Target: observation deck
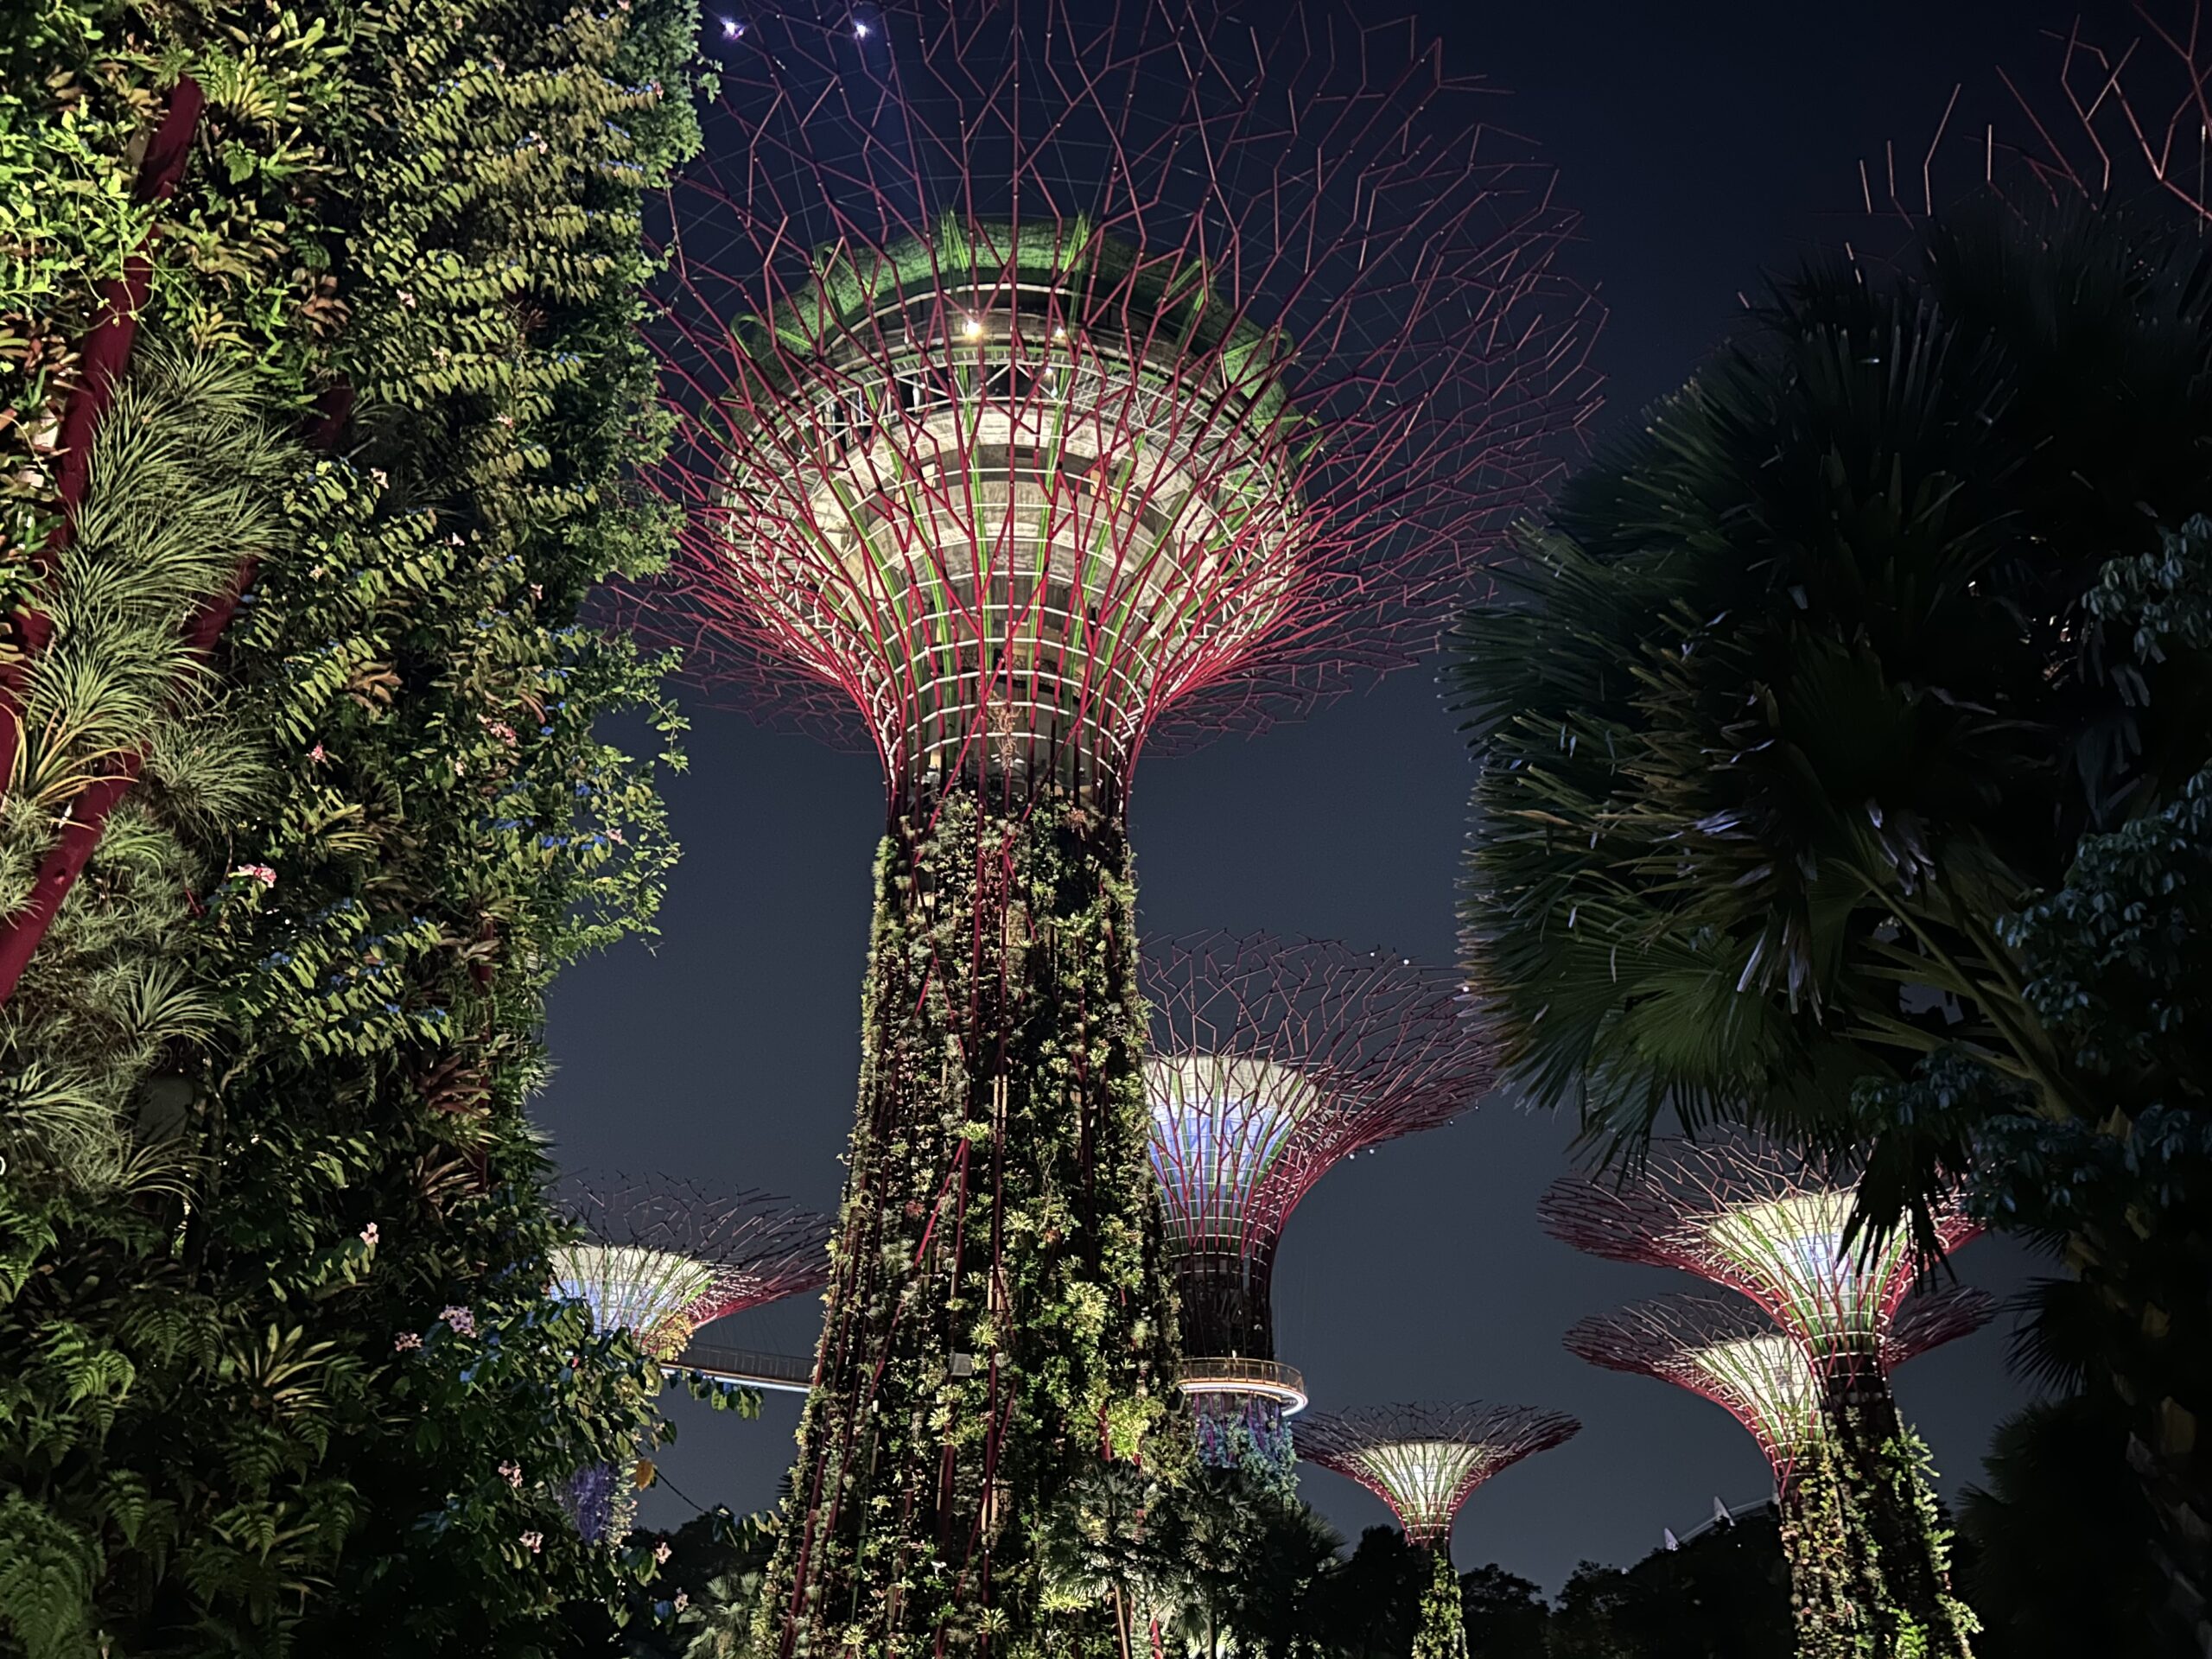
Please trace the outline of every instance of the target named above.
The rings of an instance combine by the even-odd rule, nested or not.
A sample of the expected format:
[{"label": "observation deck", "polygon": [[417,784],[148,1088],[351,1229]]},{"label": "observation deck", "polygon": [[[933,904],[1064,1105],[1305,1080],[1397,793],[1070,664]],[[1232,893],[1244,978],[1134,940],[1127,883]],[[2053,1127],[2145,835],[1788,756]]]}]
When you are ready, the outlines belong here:
[{"label": "observation deck", "polygon": [[810,1389],[814,1370],[813,1358],[712,1344],[695,1340],[671,1363],[684,1370],[696,1370],[715,1380],[770,1391],[806,1394]]},{"label": "observation deck", "polygon": [[1280,1406],[1286,1417],[1306,1409],[1310,1402],[1301,1373],[1295,1368],[1275,1361],[1232,1357],[1185,1357],[1178,1380],[1182,1391],[1192,1395],[1224,1394],[1259,1396]]}]

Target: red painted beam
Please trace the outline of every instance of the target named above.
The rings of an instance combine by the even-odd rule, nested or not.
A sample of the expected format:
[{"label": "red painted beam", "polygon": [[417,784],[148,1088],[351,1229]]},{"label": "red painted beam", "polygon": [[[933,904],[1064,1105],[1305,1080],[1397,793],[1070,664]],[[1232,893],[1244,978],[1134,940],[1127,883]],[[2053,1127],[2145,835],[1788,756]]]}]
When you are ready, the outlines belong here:
[{"label": "red painted beam", "polygon": [[[57,496],[63,517],[35,563],[41,574],[52,570],[73,533],[75,512],[82,506],[90,481],[90,452],[99,423],[111,406],[136,339],[138,318],[149,293],[153,264],[146,247],[127,260],[122,278],[103,284],[101,313],[84,341],[79,378],[63,415]],[[57,842],[40,869],[27,906],[0,929],[0,1002],[5,1002],[96,845],[107,817],[139,775],[141,757],[130,756],[71,802]],[[171,195],[182,175],[205,99],[196,80],[181,77],[141,165],[137,191],[142,202],[158,203]],[[12,620],[21,658],[0,670],[0,788],[11,787],[22,747],[22,697],[33,658],[51,637],[51,621],[45,614],[28,609]],[[195,620],[190,639],[194,650],[207,650],[235,608],[246,572],[239,582]]]}]

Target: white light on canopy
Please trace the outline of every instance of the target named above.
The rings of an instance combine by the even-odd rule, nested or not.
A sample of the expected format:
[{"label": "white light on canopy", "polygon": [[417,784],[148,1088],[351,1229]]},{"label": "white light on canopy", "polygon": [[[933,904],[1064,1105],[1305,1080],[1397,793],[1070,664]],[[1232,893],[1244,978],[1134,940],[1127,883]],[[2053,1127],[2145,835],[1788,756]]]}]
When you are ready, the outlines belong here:
[{"label": "white light on canopy", "polygon": [[1847,1189],[1810,1192],[1719,1211],[1706,1221],[1705,1233],[1712,1247],[1744,1276],[1764,1289],[1777,1318],[1794,1327],[1820,1351],[1878,1347],[1888,1310],[1887,1301],[1910,1240],[1903,1229],[1894,1230],[1867,1257],[1857,1242],[1846,1245],[1846,1231],[1855,1193]]},{"label": "white light on canopy", "polygon": [[1152,1116],[1151,1160],[1164,1192],[1170,1231],[1185,1248],[1198,1248],[1207,1240],[1230,1243],[1243,1236],[1249,1203],[1272,1170],[1301,1121],[1324,1106],[1322,1093],[1312,1081],[1292,1069],[1258,1058],[1191,1054],[1147,1060],[1144,1074]]},{"label": "white light on canopy", "polygon": [[1443,1536],[1450,1531],[1459,1504],[1497,1456],[1495,1448],[1485,1444],[1437,1440],[1384,1443],[1367,1448],[1358,1456],[1375,1482],[1387,1491],[1408,1537],[1418,1542]]},{"label": "white light on canopy", "polygon": [[1725,1396],[1740,1413],[1755,1420],[1752,1425],[1777,1457],[1786,1459],[1808,1445],[1819,1433],[1821,1392],[1816,1376],[1797,1344],[1780,1332],[1717,1343],[1684,1354],[1684,1364],[1701,1374],[1711,1392]]},{"label": "white light on canopy", "polygon": [[690,1338],[692,1312],[716,1283],[714,1268],[676,1253],[630,1246],[583,1244],[562,1248],[554,1255],[555,1281],[562,1297],[584,1301],[593,1311],[594,1328],[602,1332],[628,1329],[649,1351],[674,1353]]}]

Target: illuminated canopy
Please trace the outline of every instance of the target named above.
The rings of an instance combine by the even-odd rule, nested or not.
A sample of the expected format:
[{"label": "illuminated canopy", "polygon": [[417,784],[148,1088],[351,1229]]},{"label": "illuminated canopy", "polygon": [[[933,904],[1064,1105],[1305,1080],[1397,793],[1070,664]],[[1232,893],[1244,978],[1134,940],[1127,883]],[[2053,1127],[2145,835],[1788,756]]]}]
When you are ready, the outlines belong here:
[{"label": "illuminated canopy", "polygon": [[[1651,1376],[1699,1394],[1727,1409],[1755,1436],[1783,1485],[1796,1459],[1823,1433],[1824,1389],[1805,1349],[1755,1304],[1738,1297],[1690,1294],[1643,1301],[1583,1320],[1567,1333],[1565,1345],[1580,1357],[1610,1369]],[[1880,1355],[1883,1371],[1980,1326],[1993,1316],[1994,1301],[1980,1291],[1955,1286],[1916,1292],[1906,1298],[1885,1332]]]},{"label": "illuminated canopy", "polygon": [[617,1176],[605,1185],[578,1178],[563,1184],[558,1199],[587,1236],[556,1251],[554,1274],[556,1292],[591,1307],[595,1330],[630,1330],[644,1350],[665,1361],[677,1357],[698,1326],[726,1315],[820,1286],[826,1281],[828,1224],[824,1218],[758,1192],[722,1192],[703,1185],[660,1178],[637,1179]]},{"label": "illuminated canopy", "polygon": [[[1878,1358],[1916,1274],[1909,1240],[1904,1232],[1847,1240],[1857,1182],[1832,1176],[1786,1147],[1739,1130],[1695,1141],[1656,1141],[1643,1167],[1622,1176],[1570,1177],[1554,1185],[1540,1204],[1540,1215],[1554,1236],[1592,1254],[1687,1271],[1750,1297],[1820,1365],[1849,1357]],[[1935,1219],[1939,1247],[1948,1254],[1980,1230],[1955,1195],[1937,1208]]]},{"label": "illuminated canopy", "polygon": [[1525,1408],[1467,1403],[1368,1408],[1306,1418],[1294,1431],[1300,1456],[1365,1485],[1391,1508],[1409,1541],[1426,1546],[1446,1538],[1460,1506],[1478,1486],[1520,1459],[1559,1445],[1578,1432],[1580,1426],[1572,1416]]},{"label": "illuminated canopy", "polygon": [[1295,1070],[1255,1056],[1184,1054],[1154,1057],[1146,1064],[1146,1087],[1153,1119],[1152,1163],[1162,1187],[1169,1236],[1179,1250],[1243,1252],[1249,1228],[1274,1218],[1258,1201],[1268,1179],[1283,1172],[1294,1135],[1328,1109],[1320,1089]]},{"label": "illuminated canopy", "polygon": [[1294,1452],[1282,1418],[1304,1405],[1303,1384],[1266,1376],[1275,1357],[1269,1290],[1280,1231],[1303,1196],[1335,1162],[1367,1146],[1443,1122],[1473,1104],[1492,1082],[1491,1047],[1466,1011],[1457,979],[1394,957],[1327,943],[1208,935],[1174,942],[1147,955],[1143,974],[1154,1022],[1154,1052],[1145,1069],[1154,1171],[1160,1185],[1185,1355],[1184,1384],[1198,1419],[1201,1453],[1209,1463],[1236,1463],[1248,1441],[1285,1471]]},{"label": "illuminated canopy", "polygon": [[880,251],[844,241],[818,251],[810,287],[738,330],[748,353],[729,397],[725,553],[741,585],[808,669],[849,691],[868,715],[878,746],[909,782],[975,766],[1027,774],[1056,756],[1079,781],[1124,773],[1147,719],[1178,696],[1225,671],[1273,628],[1294,590],[1307,535],[1297,480],[1301,430],[1281,384],[1289,351],[1207,287],[1203,265],[1144,255],[1084,219],[1026,227],[945,218],[928,238],[908,238]]},{"label": "illuminated canopy", "polygon": [[816,725],[856,709],[899,798],[976,777],[1118,786],[1158,725],[1251,726],[1426,653],[1512,518],[1555,472],[1596,389],[1586,357],[1599,309],[1549,267],[1573,219],[1556,205],[1548,167],[1490,121],[1430,54],[1401,60],[1401,42],[1350,19],[1284,41],[1281,56],[1240,22],[1162,1],[963,16],[900,0],[872,22],[868,44],[809,7],[753,22],[722,66],[717,143],[684,176],[648,333],[686,427],[655,483],[686,515],[673,579],[638,597],[648,627],[685,649],[687,671]]}]

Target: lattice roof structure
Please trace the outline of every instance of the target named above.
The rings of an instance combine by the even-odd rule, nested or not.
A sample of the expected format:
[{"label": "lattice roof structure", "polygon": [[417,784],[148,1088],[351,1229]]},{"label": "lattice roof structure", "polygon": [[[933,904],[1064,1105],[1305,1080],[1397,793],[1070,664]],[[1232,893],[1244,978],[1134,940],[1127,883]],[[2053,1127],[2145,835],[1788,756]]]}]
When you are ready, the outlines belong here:
[{"label": "lattice roof structure", "polygon": [[[1153,1014],[1153,1054],[1146,1067],[1153,1166],[1162,1189],[1170,1246],[1185,1283],[1185,1347],[1190,1353],[1274,1357],[1267,1294],[1278,1237],[1296,1205],[1330,1167],[1357,1149],[1442,1123],[1471,1106],[1495,1082],[1495,1051],[1452,976],[1379,951],[1359,952],[1338,943],[1212,934],[1173,942],[1147,954],[1143,984]],[[1192,1294],[1207,1274],[1236,1287],[1222,1307]]]},{"label": "lattice roof structure", "polygon": [[1599,310],[1551,267],[1573,225],[1533,150],[1481,118],[1478,85],[1450,76],[1403,25],[1319,24],[1293,11],[1263,37],[1227,11],[1167,0],[999,8],[897,0],[867,12],[807,5],[729,26],[707,152],[674,193],[652,340],[686,426],[658,487],[686,512],[683,550],[671,578],[639,596],[649,628],[685,646],[689,671],[756,709],[865,734],[900,798],[964,776],[1118,789],[1151,730],[1171,715],[1196,730],[1257,723],[1428,652],[1510,518],[1557,470],[1560,439],[1595,406],[1586,355]]},{"label": "lattice roof structure", "polygon": [[[1758,1306],[1740,1297],[1686,1294],[1641,1302],[1584,1319],[1568,1331],[1563,1343],[1569,1351],[1596,1365],[1658,1378],[1699,1395],[1728,1410],[1756,1439],[1782,1486],[1799,1458],[1823,1433],[1822,1382],[1803,1349]],[[1912,1357],[1979,1328],[1994,1315],[1995,1300],[1980,1290],[1952,1286],[1916,1292],[1905,1299],[1883,1332],[1880,1367],[1885,1373]]]},{"label": "lattice roof structure", "polygon": [[[1642,1166],[1625,1173],[1568,1177],[1554,1184],[1539,1202],[1540,1219],[1554,1236],[1581,1250],[1612,1259],[1677,1268],[1745,1294],[1772,1317],[1816,1364],[1878,1357],[1900,1304],[1916,1281],[1911,1239],[1905,1230],[1846,1243],[1857,1182],[1831,1174],[1792,1148],[1745,1131],[1731,1130],[1701,1141],[1655,1141]],[[1946,1255],[1982,1230],[1955,1195],[1937,1206],[1932,1219],[1937,1244]]]},{"label": "lattice roof structure", "polygon": [[629,1329],[645,1351],[664,1361],[676,1359],[698,1326],[732,1313],[821,1287],[827,1281],[830,1224],[827,1218],[757,1191],[728,1191],[671,1178],[616,1177],[603,1183],[576,1178],[563,1184],[557,1200],[587,1236],[555,1252],[554,1275],[557,1294],[588,1304],[598,1331]]},{"label": "lattice roof structure", "polygon": [[1294,1431],[1300,1456],[1357,1482],[1389,1504],[1410,1541],[1428,1547],[1447,1538],[1460,1507],[1477,1487],[1517,1460],[1561,1444],[1580,1430],[1580,1421],[1567,1414],[1522,1407],[1465,1402],[1402,1404],[1313,1415],[1300,1421]]}]

